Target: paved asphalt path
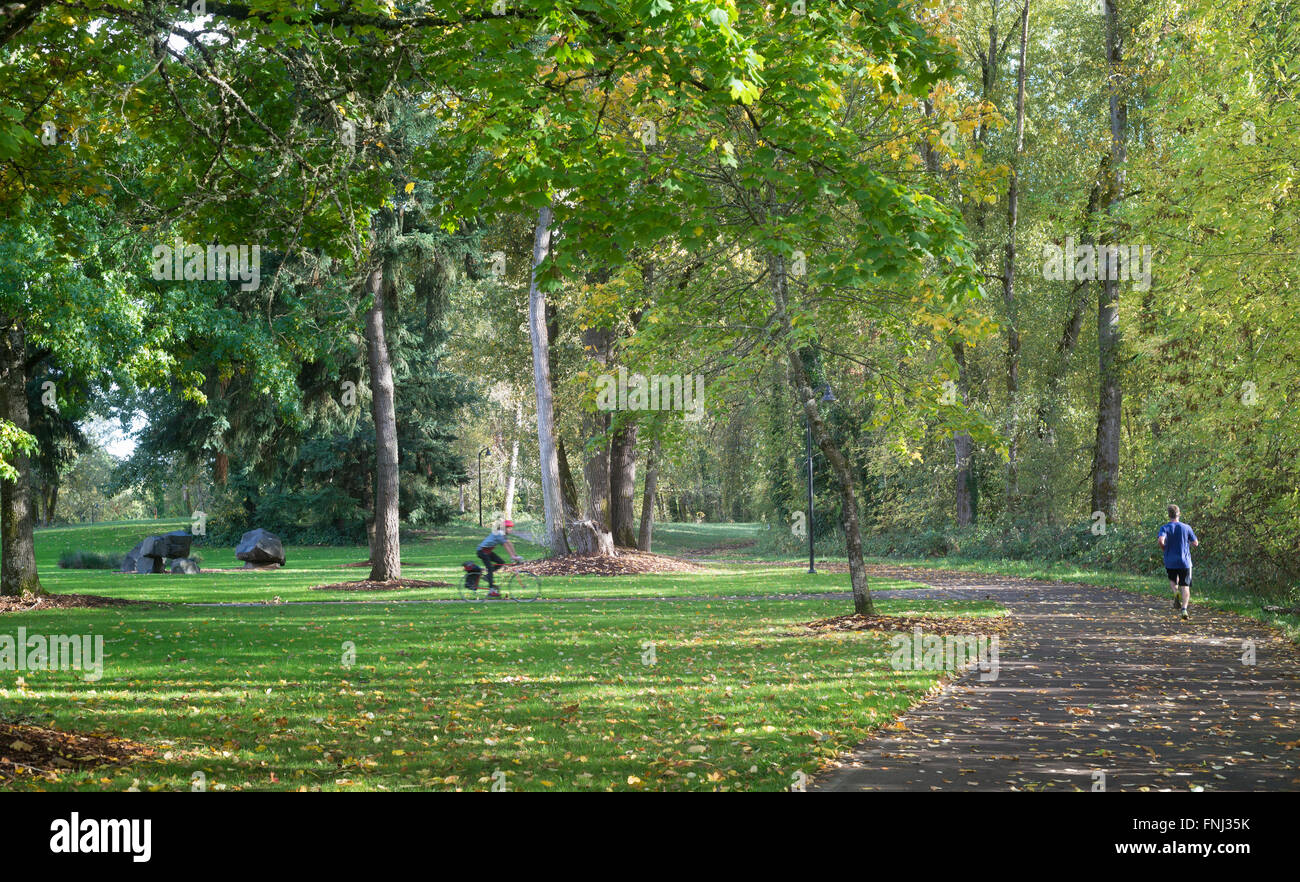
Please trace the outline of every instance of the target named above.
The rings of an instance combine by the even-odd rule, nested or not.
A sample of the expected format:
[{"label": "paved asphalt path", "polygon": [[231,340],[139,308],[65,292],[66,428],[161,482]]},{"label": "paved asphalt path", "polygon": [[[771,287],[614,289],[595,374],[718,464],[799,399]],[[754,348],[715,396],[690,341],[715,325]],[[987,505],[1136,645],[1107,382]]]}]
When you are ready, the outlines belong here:
[{"label": "paved asphalt path", "polygon": [[[1196,608],[1194,591],[1190,622],[1179,619],[1171,601],[1114,589],[985,575],[878,566],[873,571],[944,588],[947,596],[992,600],[1008,608],[1018,624],[1011,635],[1001,640],[998,677],[983,683],[973,670],[901,718],[902,729],[885,730],[818,775],[807,789],[820,791],[1057,790],[1300,790],[1300,655],[1289,641],[1256,621]],[[1253,641],[1254,665],[1242,660]]]}]

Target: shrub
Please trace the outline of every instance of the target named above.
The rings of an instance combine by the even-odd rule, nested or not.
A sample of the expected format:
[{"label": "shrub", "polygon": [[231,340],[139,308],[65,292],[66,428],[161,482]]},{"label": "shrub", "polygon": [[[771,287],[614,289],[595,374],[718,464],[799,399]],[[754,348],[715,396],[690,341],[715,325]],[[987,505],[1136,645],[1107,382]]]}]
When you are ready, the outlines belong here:
[{"label": "shrub", "polygon": [[68,569],[87,569],[110,570],[118,569],[121,565],[123,560],[123,555],[106,554],[78,550],[63,552],[58,561],[58,567]]}]

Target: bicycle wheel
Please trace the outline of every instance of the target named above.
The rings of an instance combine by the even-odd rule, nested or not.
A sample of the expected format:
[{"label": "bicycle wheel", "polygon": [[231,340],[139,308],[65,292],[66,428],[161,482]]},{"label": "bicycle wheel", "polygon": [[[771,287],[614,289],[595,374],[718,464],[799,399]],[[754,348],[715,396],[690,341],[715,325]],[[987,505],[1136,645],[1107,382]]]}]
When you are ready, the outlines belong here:
[{"label": "bicycle wheel", "polygon": [[462,600],[472,602],[485,602],[488,589],[485,581],[481,579],[477,588],[470,588],[466,586],[465,579],[461,578],[458,583],[459,595]]},{"label": "bicycle wheel", "polygon": [[541,581],[539,576],[533,573],[521,571],[511,571],[506,584],[504,593],[512,600],[519,602],[531,602],[536,600],[540,597],[541,589]]}]

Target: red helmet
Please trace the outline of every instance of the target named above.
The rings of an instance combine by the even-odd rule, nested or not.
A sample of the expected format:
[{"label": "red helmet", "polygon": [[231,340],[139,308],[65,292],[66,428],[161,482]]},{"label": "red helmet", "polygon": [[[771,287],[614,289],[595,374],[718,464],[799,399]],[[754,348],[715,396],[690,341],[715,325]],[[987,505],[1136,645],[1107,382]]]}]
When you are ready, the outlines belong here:
[{"label": "red helmet", "polygon": [[507,519],[503,523],[503,527],[510,528],[514,527],[514,521]]}]

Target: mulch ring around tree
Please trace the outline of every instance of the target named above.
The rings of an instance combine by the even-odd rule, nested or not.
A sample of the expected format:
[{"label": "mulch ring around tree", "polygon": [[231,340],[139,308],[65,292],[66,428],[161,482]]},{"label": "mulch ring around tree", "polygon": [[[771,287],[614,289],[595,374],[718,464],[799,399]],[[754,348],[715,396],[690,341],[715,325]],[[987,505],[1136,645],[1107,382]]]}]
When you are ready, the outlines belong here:
[{"label": "mulch ring around tree", "polygon": [[951,617],[929,616],[863,616],[856,614],[849,614],[803,623],[802,627],[815,634],[833,632],[864,631],[911,632],[918,628],[927,635],[1003,635],[1009,633],[1016,624],[1010,617]]},{"label": "mulch ring around tree", "polygon": [[706,568],[692,562],[668,556],[625,549],[621,549],[616,556],[602,555],[566,555],[527,561],[515,569],[543,576],[578,576],[582,575],[613,576],[661,573],[707,572]]},{"label": "mulch ring around tree", "polygon": [[139,760],[153,758],[154,749],[119,737],[80,734],[34,725],[0,721],[0,783],[27,776],[55,782],[63,772],[78,771],[108,765],[122,765]]},{"label": "mulch ring around tree", "polygon": [[368,579],[321,585],[311,587],[312,591],[369,592],[398,591],[437,587],[451,587],[451,583],[440,581],[433,581],[410,579],[405,579],[381,581],[372,581]]},{"label": "mulch ring around tree", "polygon": [[35,594],[27,593],[20,596],[0,596],[0,614],[48,609],[92,608],[113,607],[141,605],[167,605],[151,601],[142,601],[87,594]]}]

